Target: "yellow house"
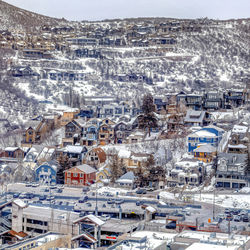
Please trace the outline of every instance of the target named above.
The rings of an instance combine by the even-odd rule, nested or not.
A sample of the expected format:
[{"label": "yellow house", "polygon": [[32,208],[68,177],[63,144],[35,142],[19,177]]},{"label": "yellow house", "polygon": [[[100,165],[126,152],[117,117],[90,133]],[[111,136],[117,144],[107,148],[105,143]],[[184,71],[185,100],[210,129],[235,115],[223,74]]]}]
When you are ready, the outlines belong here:
[{"label": "yellow house", "polygon": [[104,145],[108,144],[114,140],[114,131],[115,123],[109,119],[108,118],[103,120],[101,126],[100,124],[99,133],[99,139],[100,145]]},{"label": "yellow house", "polygon": [[136,173],[138,168],[141,166],[149,159],[150,155],[151,154],[143,153],[136,153],[129,151],[125,149],[121,149],[118,154],[118,158],[121,160],[123,160],[123,163],[127,170],[127,171],[131,171],[135,173]]},{"label": "yellow house", "polygon": [[70,109],[66,111],[64,111],[62,116],[61,119],[61,126],[64,126],[71,121],[76,118],[77,114],[79,114],[80,110],[79,112],[79,109],[71,108],[73,109]]},{"label": "yellow house", "polygon": [[196,148],[193,152],[194,154],[194,158],[195,158],[206,163],[211,162],[213,160],[217,153],[217,149],[213,146],[209,144],[204,144],[206,145],[201,145]]},{"label": "yellow house", "polygon": [[109,168],[108,165],[107,165],[103,166],[103,167],[99,169],[98,173],[96,175],[96,181],[100,183],[102,183],[111,178],[111,173]]}]

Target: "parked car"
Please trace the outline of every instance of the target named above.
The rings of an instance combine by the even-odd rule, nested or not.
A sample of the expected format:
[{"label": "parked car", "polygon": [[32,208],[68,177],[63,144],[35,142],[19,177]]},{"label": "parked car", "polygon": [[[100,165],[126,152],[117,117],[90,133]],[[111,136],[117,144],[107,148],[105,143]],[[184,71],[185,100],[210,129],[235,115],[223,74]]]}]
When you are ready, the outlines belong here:
[{"label": "parked car", "polygon": [[115,202],[115,204],[120,204],[124,203],[124,199],[116,199]]},{"label": "parked car", "polygon": [[21,199],[25,199],[26,198],[26,194],[28,193],[24,192],[20,194],[19,197]]},{"label": "parked car", "polygon": [[62,193],[63,191],[60,187],[57,191],[57,193]]},{"label": "parked car", "polygon": [[18,198],[20,195],[20,193],[14,193],[13,196],[13,198]]},{"label": "parked car", "polygon": [[26,199],[33,199],[34,198],[34,194],[32,193],[26,193]]},{"label": "parked car", "polygon": [[241,217],[237,215],[234,217],[234,221],[239,222],[241,221]]},{"label": "parked car", "polygon": [[108,204],[112,204],[115,203],[115,199],[113,199],[109,198],[107,201]]},{"label": "parked car", "polygon": [[41,195],[40,197],[39,195],[39,200],[46,200],[47,196],[46,198],[46,195]]},{"label": "parked car", "polygon": [[142,201],[136,201],[136,206],[140,206],[144,203]]},{"label": "parked car", "polygon": [[49,192],[49,188],[45,188],[44,191],[45,192]]},{"label": "parked car", "polygon": [[25,187],[32,187],[32,183],[27,183],[26,182]]},{"label": "parked car", "polygon": [[245,215],[242,219],[243,222],[249,222],[249,218],[248,215]]},{"label": "parked car", "polygon": [[175,229],[176,227],[176,222],[172,221],[174,222],[171,222],[168,224],[166,226],[167,229]]},{"label": "parked car", "polygon": [[110,218],[110,216],[105,214],[103,214],[102,216],[101,214],[101,219],[105,221],[109,220]]},{"label": "parked car", "polygon": [[146,189],[138,189],[137,191],[136,189],[136,194],[146,194],[147,193]]},{"label": "parked car", "polygon": [[49,196],[45,199],[48,201],[51,201],[55,199],[55,197],[53,196]]},{"label": "parked car", "polygon": [[84,193],[90,191],[90,188],[88,186],[84,186],[82,189],[82,193],[83,191]]}]

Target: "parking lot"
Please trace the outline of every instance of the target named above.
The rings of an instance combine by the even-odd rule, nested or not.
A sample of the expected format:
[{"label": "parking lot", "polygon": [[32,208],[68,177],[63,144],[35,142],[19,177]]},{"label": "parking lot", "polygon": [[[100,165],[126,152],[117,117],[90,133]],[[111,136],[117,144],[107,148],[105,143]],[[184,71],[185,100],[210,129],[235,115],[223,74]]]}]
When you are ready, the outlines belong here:
[{"label": "parking lot", "polygon": [[[228,232],[230,225],[230,231],[244,230],[244,229],[248,230],[250,223],[248,220],[248,211],[243,209],[225,210],[222,206],[215,205],[213,214],[213,205],[208,203],[193,203],[196,204],[202,204],[202,209],[180,205],[180,202],[172,202],[167,204],[154,198],[145,197],[145,195],[128,192],[126,196],[115,195],[108,192],[100,193],[96,196],[95,190],[83,192],[82,188],[73,188],[60,185],[53,187],[25,184],[8,184],[8,195],[2,198],[2,202],[4,199],[10,200],[14,198],[19,198],[23,200],[27,203],[39,206],[49,206],[64,210],[80,212],[82,216],[90,213],[95,214],[96,212],[96,206],[99,215],[108,216],[112,218],[119,218],[121,211],[122,213],[122,218],[141,219],[145,213],[145,206],[154,206],[157,210],[156,217],[166,217],[166,215],[184,215],[184,221],[192,223],[196,222],[200,225],[208,225],[209,218],[213,222],[219,222],[219,226],[223,232]],[[244,217],[246,221],[242,221]],[[215,218],[213,221],[213,215]]]}]

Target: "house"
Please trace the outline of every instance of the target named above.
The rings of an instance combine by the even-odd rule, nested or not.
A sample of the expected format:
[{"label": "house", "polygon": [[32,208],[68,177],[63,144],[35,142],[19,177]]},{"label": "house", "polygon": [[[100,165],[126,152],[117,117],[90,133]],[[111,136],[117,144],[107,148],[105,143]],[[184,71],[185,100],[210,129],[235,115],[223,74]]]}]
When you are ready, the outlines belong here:
[{"label": "house", "polygon": [[55,148],[53,147],[46,147],[39,145],[32,145],[32,146],[27,152],[23,160],[23,165],[31,167],[33,169],[38,165],[36,164],[41,164],[44,162],[51,161],[53,158],[55,154]]},{"label": "house", "polygon": [[228,153],[236,153],[243,154],[248,153],[248,147],[250,139],[250,130],[248,126],[242,125],[234,125],[233,129],[232,130],[231,135],[229,139],[227,147],[228,149]]},{"label": "house", "polygon": [[51,59],[52,57],[52,55],[51,54],[40,49],[23,49],[22,54],[23,52],[23,57],[30,58],[35,58],[40,59],[38,58],[43,59],[41,58],[47,59]]},{"label": "house", "polygon": [[170,114],[168,115],[167,124],[167,132],[170,133],[174,133],[182,131],[184,126],[184,113],[173,113],[175,114]]},{"label": "house", "polygon": [[97,173],[96,176],[96,182],[102,183],[104,184],[108,184],[111,177],[111,172],[109,168],[108,164],[105,165],[99,168]]},{"label": "house", "polygon": [[135,178],[135,176],[133,172],[131,171],[129,172],[128,172],[123,175],[118,179],[117,179],[115,183],[119,186],[122,187],[132,189],[134,188]]},{"label": "house", "polygon": [[200,145],[195,149],[193,150],[194,154],[194,158],[207,163],[208,162],[210,162],[216,157],[217,153],[217,148],[209,144],[203,144],[205,145]]},{"label": "house", "polygon": [[193,152],[198,146],[206,144],[210,144],[210,145],[215,147],[216,149],[218,146],[220,141],[221,141],[224,130],[220,128],[213,125],[212,125],[205,127],[193,133],[188,136],[188,152]]},{"label": "house", "polygon": [[50,162],[45,162],[39,166],[35,169],[36,179],[36,181],[44,185],[53,185],[57,183],[56,177],[57,169],[58,165],[57,162],[53,161],[48,161]]},{"label": "house", "polygon": [[75,145],[75,144],[80,142],[80,138],[82,137],[83,131],[83,126],[84,126],[86,122],[84,119],[80,118],[79,118],[68,122],[64,127],[65,131],[65,136],[62,140],[62,143],[64,147],[68,145]]},{"label": "house", "polygon": [[121,121],[121,122],[116,123],[115,127],[114,125],[115,137],[115,143],[116,143],[120,144],[125,142],[126,138],[128,137],[131,132],[130,127],[126,122]]},{"label": "house", "polygon": [[244,104],[245,102],[245,93],[243,89],[231,89],[230,91],[229,89],[225,95],[225,104],[226,108],[238,107]]},{"label": "house", "polygon": [[186,103],[186,106],[195,110],[201,110],[203,102],[203,96],[198,94],[187,94],[185,99]]},{"label": "house", "polygon": [[27,66],[16,66],[12,67],[9,73],[13,76],[16,77],[27,77],[34,76],[36,75],[35,71],[34,73],[32,69],[29,65]]},{"label": "house", "polygon": [[234,188],[239,189],[249,185],[250,183],[250,177],[247,172],[248,159],[248,155],[246,154],[224,153],[220,153],[218,156],[217,166],[216,177],[216,187],[230,188]]},{"label": "house", "polygon": [[101,120],[97,118],[92,118],[85,124],[83,130],[83,134],[80,143],[83,145],[89,146],[93,146],[93,145],[97,144],[99,133],[99,129],[101,122]]},{"label": "house", "polygon": [[139,131],[132,132],[127,138],[127,143],[129,144],[141,142],[144,140],[145,136],[144,132],[137,130]]},{"label": "house", "polygon": [[96,169],[86,164],[82,164],[84,165],[79,165],[71,168],[65,171],[65,185],[70,186],[88,186],[94,183],[96,179]]},{"label": "house", "polygon": [[99,141],[101,145],[106,145],[114,141],[115,137],[115,129],[114,131],[115,124],[114,122],[107,118],[103,120],[101,126],[100,124],[99,135]]},{"label": "house", "polygon": [[45,139],[48,132],[50,132],[54,127],[54,119],[47,119],[43,118],[42,120],[30,120],[26,125],[25,131],[23,135],[22,147],[23,146],[30,146],[33,144],[39,143]]},{"label": "house", "polygon": [[86,155],[86,156],[85,160],[87,164],[95,168],[99,168],[102,164],[104,164],[107,158],[105,151],[101,148],[99,147],[98,147],[91,149]]},{"label": "house", "polygon": [[209,117],[209,113],[205,111],[187,110],[186,117],[185,115],[184,121],[184,125],[189,126],[205,126],[209,124],[210,122]]},{"label": "house", "polygon": [[180,186],[190,185],[191,186],[198,186],[203,182],[205,174],[205,168],[203,162],[199,161],[198,159],[184,158],[180,161],[175,163],[174,168],[169,171],[167,179],[167,186],[171,187]]},{"label": "house", "polygon": [[217,110],[223,108],[224,108],[224,100],[223,93],[220,93],[216,91],[209,91],[204,95],[204,99],[203,108],[206,110]]},{"label": "house", "polygon": [[0,157],[4,157],[13,158],[23,159],[25,154],[25,153],[21,148],[17,147],[6,147],[3,152],[0,153]]},{"label": "house", "polygon": [[87,149],[85,146],[77,145],[67,145],[66,147],[62,149],[63,153],[63,155],[67,155],[67,156],[69,160],[72,165],[73,166],[81,164],[88,150]]},{"label": "house", "polygon": [[71,109],[69,109],[63,112],[63,115],[62,115],[60,123],[61,123],[61,126],[65,126],[68,123],[74,119],[76,119],[78,114],[79,114],[79,109],[73,108]]}]

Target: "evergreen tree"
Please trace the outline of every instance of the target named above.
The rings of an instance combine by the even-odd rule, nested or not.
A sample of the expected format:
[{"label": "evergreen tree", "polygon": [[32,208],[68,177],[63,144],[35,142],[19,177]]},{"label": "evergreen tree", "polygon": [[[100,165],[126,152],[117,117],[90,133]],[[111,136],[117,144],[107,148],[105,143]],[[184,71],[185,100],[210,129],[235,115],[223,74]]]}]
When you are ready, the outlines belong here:
[{"label": "evergreen tree", "polygon": [[57,183],[62,184],[64,184],[64,171],[70,168],[71,168],[72,165],[70,161],[68,156],[66,155],[61,154],[58,159],[58,164],[59,162],[57,172]]},{"label": "evergreen tree", "polygon": [[154,112],[155,112],[155,106],[153,102],[153,96],[150,94],[146,94],[143,98],[143,103],[141,109],[142,109],[142,113],[138,118],[139,124],[139,128],[146,129],[148,129],[149,137],[151,128],[155,128],[158,127],[157,119]]}]

